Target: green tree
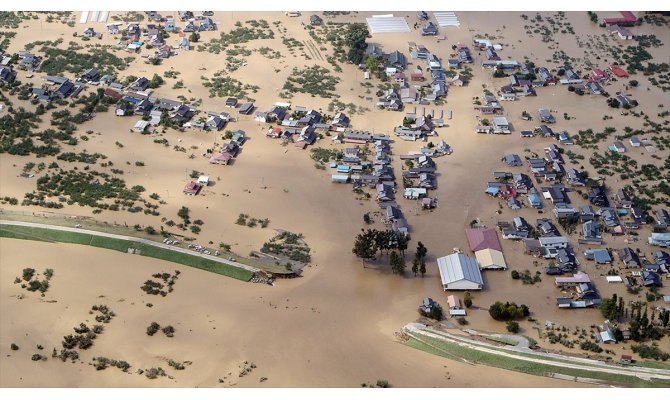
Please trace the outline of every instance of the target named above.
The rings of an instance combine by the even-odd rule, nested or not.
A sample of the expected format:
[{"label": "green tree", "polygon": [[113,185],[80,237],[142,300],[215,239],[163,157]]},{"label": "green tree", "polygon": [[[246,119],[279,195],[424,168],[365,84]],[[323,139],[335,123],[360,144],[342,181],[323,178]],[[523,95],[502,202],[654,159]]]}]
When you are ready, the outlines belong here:
[{"label": "green tree", "polygon": [[421,275],[423,278],[426,272],[426,264],[424,259],[421,259],[420,262],[419,266],[419,270],[421,274]]},{"label": "green tree", "polygon": [[520,328],[518,322],[514,321],[508,321],[506,325],[506,328],[508,332],[514,333],[518,333]]},{"label": "green tree", "polygon": [[344,43],[349,49],[347,53],[347,60],[357,65],[362,63],[366,47],[367,47],[366,40],[369,35],[369,32],[365,24],[347,24],[347,30],[345,33]]},{"label": "green tree", "polygon": [[163,78],[159,75],[155,73],[149,82],[148,87],[153,89],[158,88],[161,84],[165,83],[164,82]]},{"label": "green tree", "polygon": [[396,246],[402,256],[404,257],[405,251],[408,247],[409,242],[411,238],[409,234],[399,233],[395,233],[395,238]]},{"label": "green tree", "polygon": [[374,72],[375,71],[379,68],[380,62],[378,58],[368,56],[365,61],[366,67],[370,70]]},{"label": "green tree", "polygon": [[189,42],[194,43],[198,42],[200,38],[200,34],[196,32],[192,32],[190,36],[189,37]]},{"label": "green tree", "polygon": [[465,308],[470,308],[472,305],[472,297],[470,291],[465,291],[464,296],[464,305],[467,307]]},{"label": "green tree", "polygon": [[418,242],[416,252],[417,256],[422,259],[426,257],[427,253],[427,249],[425,246],[422,242]]},{"label": "green tree", "polygon": [[415,278],[419,270],[419,260],[416,258],[414,258],[412,265],[412,273],[413,271]]},{"label": "green tree", "polygon": [[438,320],[438,321],[442,320],[443,316],[443,311],[442,307],[438,304],[435,304],[431,309],[427,316],[432,319]]},{"label": "green tree", "polygon": [[404,273],[405,265],[404,258],[399,255],[394,249],[390,254],[390,262],[392,269],[393,273],[402,275]]},{"label": "green tree", "polygon": [[377,252],[377,246],[375,238],[376,234],[373,230],[369,229],[357,235],[352,251],[357,257],[362,259],[363,265],[365,268],[365,260],[373,259]]}]

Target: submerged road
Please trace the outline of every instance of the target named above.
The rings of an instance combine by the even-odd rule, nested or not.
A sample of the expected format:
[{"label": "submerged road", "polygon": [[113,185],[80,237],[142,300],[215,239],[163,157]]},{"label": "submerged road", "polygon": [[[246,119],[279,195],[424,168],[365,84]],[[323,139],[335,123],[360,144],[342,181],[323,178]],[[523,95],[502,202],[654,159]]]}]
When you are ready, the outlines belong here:
[{"label": "submerged road", "polygon": [[[432,338],[450,342],[468,348],[500,356],[541,364],[580,370],[608,373],[636,377],[645,380],[655,379],[670,380],[670,370],[631,366],[609,365],[597,360],[577,358],[553,353],[537,353],[529,349],[519,349],[515,346],[504,347],[506,351],[501,351],[499,347],[461,336],[431,329],[422,324],[411,323],[402,328],[403,332],[417,340],[422,341],[420,337],[413,336],[417,334],[424,335]],[[555,360],[548,360],[540,357],[554,358]],[[509,354],[514,351],[519,354]],[[534,358],[531,354],[538,356]]]},{"label": "submerged road", "polygon": [[149,240],[147,239],[115,234],[76,228],[45,224],[18,221],[0,220],[0,225],[19,226],[39,228],[68,232],[81,233],[97,236],[136,242],[161,248],[203,258],[218,262],[255,273],[260,271],[259,269],[240,263],[215,256],[203,254],[198,252]]}]

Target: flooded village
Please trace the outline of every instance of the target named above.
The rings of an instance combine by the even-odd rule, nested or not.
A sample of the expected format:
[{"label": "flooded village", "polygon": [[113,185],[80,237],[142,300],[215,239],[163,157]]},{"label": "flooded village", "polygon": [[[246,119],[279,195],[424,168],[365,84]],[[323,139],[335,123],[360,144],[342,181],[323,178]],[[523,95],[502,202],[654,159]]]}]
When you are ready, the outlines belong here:
[{"label": "flooded village", "polygon": [[0,12],[0,288],[1,387],[482,387],[667,387],[670,377],[670,232],[669,143],[670,16],[654,12],[190,12]]}]

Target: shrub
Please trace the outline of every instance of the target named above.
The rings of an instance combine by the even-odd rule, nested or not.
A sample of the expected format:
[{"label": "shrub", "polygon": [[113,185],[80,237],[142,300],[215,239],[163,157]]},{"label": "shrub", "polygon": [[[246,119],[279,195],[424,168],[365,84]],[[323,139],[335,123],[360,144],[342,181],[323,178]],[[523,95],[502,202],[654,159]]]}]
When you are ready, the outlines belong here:
[{"label": "shrub", "polygon": [[466,308],[470,308],[472,306],[472,302],[471,293],[468,291],[467,290],[464,294],[464,306],[465,304]]},{"label": "shrub", "polygon": [[651,358],[657,360],[667,361],[670,357],[670,354],[661,350],[657,346],[639,345],[632,345],[631,348],[635,353],[639,354],[641,358]]},{"label": "shrub", "polygon": [[585,341],[580,344],[580,348],[583,350],[593,351],[594,352],[599,353],[603,352],[603,350],[599,345],[594,342],[589,341]]},{"label": "shrub", "polygon": [[160,325],[158,323],[154,322],[153,322],[147,327],[146,333],[147,331],[147,335],[152,336],[160,329]]},{"label": "shrub", "polygon": [[519,324],[515,321],[508,321],[506,325],[506,328],[508,332],[514,333],[518,333],[520,328]]},{"label": "shrub", "polygon": [[516,279],[514,280],[520,279],[520,275],[518,271],[514,270],[512,272],[511,270],[511,275],[512,279]]},{"label": "shrub", "polygon": [[10,346],[11,350],[15,351],[19,350],[19,346],[14,343],[13,342]]},{"label": "shrub", "polygon": [[164,334],[168,337],[173,337],[174,335],[175,329],[170,325],[165,327],[162,330]]}]

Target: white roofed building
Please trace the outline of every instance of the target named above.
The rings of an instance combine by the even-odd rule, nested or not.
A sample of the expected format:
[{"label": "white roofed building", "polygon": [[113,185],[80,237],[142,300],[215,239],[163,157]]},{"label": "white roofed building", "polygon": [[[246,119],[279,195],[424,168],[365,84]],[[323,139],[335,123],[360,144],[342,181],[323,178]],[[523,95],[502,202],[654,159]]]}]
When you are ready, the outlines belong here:
[{"label": "white roofed building", "polygon": [[451,290],[481,290],[483,287],[483,278],[481,274],[477,260],[461,253],[455,253],[450,255],[438,258],[437,261],[443,287],[444,291]]}]

